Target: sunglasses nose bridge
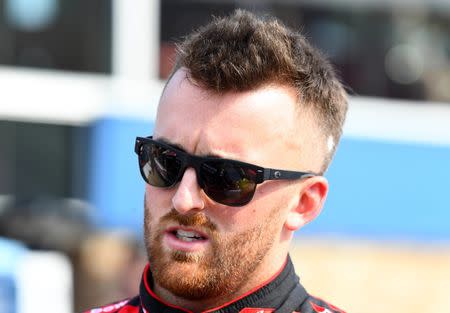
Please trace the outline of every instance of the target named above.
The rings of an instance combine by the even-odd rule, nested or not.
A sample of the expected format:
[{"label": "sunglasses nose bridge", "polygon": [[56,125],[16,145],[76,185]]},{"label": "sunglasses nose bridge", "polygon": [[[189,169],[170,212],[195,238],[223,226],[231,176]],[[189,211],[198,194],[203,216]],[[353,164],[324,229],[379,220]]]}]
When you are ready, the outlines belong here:
[{"label": "sunglasses nose bridge", "polygon": [[184,154],[182,161],[182,165],[178,181],[181,181],[184,175],[185,171],[189,168],[193,168],[196,174],[196,178],[197,182],[201,188],[203,188],[202,183],[200,180],[201,179],[200,170],[201,162],[200,158],[192,155],[186,154],[185,156]]}]

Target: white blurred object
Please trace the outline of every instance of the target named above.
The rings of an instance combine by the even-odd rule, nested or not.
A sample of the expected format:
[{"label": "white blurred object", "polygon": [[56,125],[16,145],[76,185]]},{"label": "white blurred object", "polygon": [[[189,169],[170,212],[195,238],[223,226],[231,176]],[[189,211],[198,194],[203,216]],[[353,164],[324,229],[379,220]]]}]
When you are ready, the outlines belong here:
[{"label": "white blurred object", "polygon": [[112,61],[113,74],[130,79],[140,80],[141,79],[148,80],[158,78],[159,74],[159,0],[135,0],[131,1],[127,0],[113,0],[113,52]]},{"label": "white blurred object", "polygon": [[391,48],[388,52],[385,58],[385,67],[386,73],[390,79],[400,84],[411,84],[417,82],[422,77],[424,70],[424,65],[425,57],[416,46],[408,45],[398,45]]},{"label": "white blurred object", "polygon": [[349,110],[344,128],[344,136],[356,138],[370,138],[376,140],[384,140],[392,142],[404,142],[428,144],[439,146],[450,146],[450,105],[442,103],[433,102],[400,100],[364,97],[351,97],[349,101]]},{"label": "white blurred object", "polygon": [[72,268],[67,257],[57,252],[38,252],[32,251],[20,259],[16,278],[17,285],[17,313],[44,313],[48,312],[69,313],[73,313],[73,289]]},{"label": "white blurred object", "polygon": [[153,120],[156,114],[156,108],[164,83],[158,80],[133,80],[96,74],[84,74],[42,70],[20,69],[12,67],[0,66],[0,83],[2,90],[0,97],[0,120],[7,120],[37,122],[71,125],[86,125],[99,118],[110,116],[132,117],[147,120]]}]

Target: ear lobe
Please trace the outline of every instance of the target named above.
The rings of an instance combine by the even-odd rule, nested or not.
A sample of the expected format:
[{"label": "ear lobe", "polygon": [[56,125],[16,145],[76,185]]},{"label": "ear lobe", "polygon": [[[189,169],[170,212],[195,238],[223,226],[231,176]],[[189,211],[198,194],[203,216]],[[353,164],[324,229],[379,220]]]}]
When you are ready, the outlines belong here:
[{"label": "ear lobe", "polygon": [[290,231],[295,231],[297,230],[316,218],[320,213],[328,192],[328,182],[325,177],[320,176],[316,177],[313,177],[304,182],[297,202],[289,212],[285,222],[285,227]]}]

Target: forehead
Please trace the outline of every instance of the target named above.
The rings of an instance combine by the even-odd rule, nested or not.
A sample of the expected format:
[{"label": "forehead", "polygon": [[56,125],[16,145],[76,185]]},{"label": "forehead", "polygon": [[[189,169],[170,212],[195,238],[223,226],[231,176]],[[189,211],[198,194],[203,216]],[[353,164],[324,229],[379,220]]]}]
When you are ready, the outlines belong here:
[{"label": "forehead", "polygon": [[299,143],[294,136],[298,127],[297,111],[296,107],[297,97],[293,89],[281,86],[267,86],[247,92],[230,92],[222,94],[211,93],[197,86],[187,79],[185,71],[179,70],[168,83],[160,101],[155,127],[155,137],[165,137],[170,141],[180,145],[189,152],[199,154],[215,154],[242,159],[248,161],[264,161],[259,154],[286,153],[293,149],[298,156]]}]

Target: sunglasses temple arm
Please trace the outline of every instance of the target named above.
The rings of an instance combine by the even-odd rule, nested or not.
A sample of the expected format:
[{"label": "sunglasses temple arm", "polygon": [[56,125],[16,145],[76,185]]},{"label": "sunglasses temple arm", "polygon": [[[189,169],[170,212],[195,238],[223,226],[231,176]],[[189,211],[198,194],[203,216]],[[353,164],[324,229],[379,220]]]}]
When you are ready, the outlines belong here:
[{"label": "sunglasses temple arm", "polygon": [[277,180],[296,179],[307,178],[317,176],[317,174],[309,172],[305,172],[289,171],[283,170],[269,169],[265,169],[264,172],[264,180]]}]

